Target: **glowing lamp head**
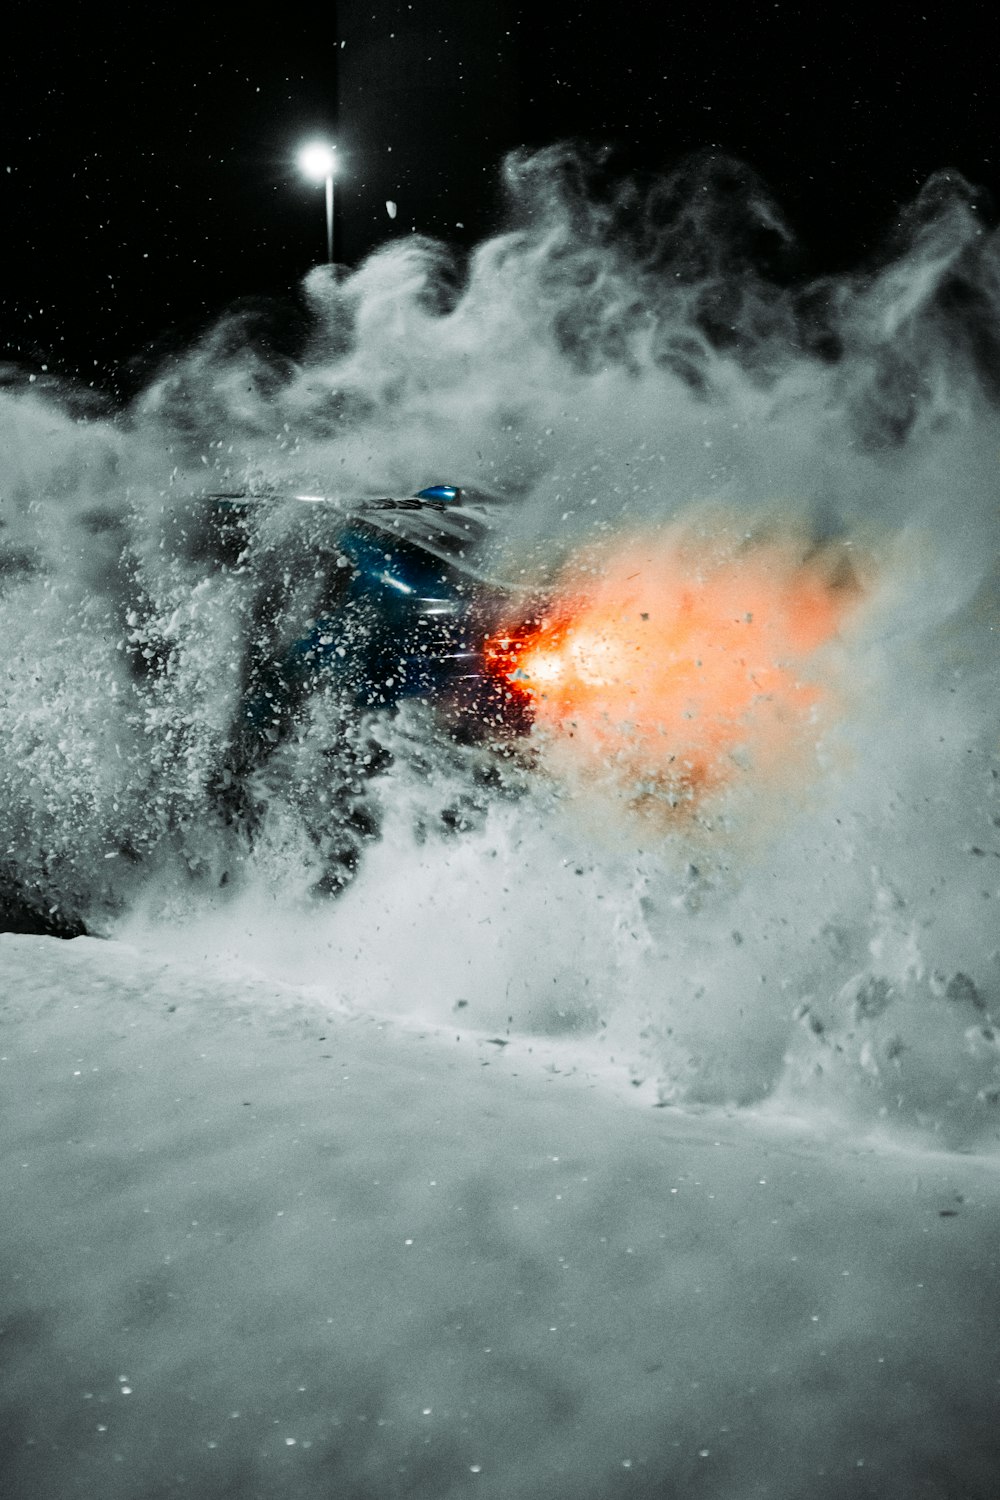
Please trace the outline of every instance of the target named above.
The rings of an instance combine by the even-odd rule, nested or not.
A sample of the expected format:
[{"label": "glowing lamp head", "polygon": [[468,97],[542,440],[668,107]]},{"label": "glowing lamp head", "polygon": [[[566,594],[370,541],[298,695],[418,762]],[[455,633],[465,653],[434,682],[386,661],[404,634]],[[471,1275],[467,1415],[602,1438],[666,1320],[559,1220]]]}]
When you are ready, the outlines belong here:
[{"label": "glowing lamp head", "polygon": [[322,142],[314,142],[304,147],[299,154],[299,165],[304,174],[312,180],[322,181],[335,175],[337,168],[336,148]]}]

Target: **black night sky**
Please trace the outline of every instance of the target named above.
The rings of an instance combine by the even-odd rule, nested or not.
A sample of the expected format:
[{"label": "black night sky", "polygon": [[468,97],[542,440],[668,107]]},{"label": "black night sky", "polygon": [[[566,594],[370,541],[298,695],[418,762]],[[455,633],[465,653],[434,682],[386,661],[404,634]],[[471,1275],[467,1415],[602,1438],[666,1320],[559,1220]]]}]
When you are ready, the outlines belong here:
[{"label": "black night sky", "polygon": [[322,189],[301,180],[294,151],[312,133],[336,138],[344,161],[337,199],[338,259],[351,266],[387,237],[417,231],[466,247],[509,222],[498,167],[504,151],[571,138],[613,147],[611,174],[667,172],[695,150],[721,151],[746,160],[767,183],[802,241],[801,275],[862,265],[878,256],[901,213],[931,172],[958,170],[977,188],[988,220],[998,192],[994,66],[989,6],[922,0],[904,12],[883,7],[628,1],[607,7],[576,1],[348,0],[322,5],[294,3],[261,14],[208,4],[64,5],[57,9],[17,0],[8,11],[8,37],[17,37],[2,63],[5,124],[3,358],[19,370],[48,370],[124,392],[221,309],[242,298],[289,295],[310,265],[326,256]]}]

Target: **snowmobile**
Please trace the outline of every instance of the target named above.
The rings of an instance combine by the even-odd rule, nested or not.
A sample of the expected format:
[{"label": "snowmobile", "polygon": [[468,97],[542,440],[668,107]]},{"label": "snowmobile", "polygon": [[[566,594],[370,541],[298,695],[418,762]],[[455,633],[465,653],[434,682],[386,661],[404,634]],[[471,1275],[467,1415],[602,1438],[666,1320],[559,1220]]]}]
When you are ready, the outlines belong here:
[{"label": "snowmobile", "polygon": [[[522,735],[531,727],[530,700],[510,678],[496,642],[510,618],[531,613],[522,590],[483,571],[483,561],[503,500],[480,490],[439,482],[403,498],[383,496],[342,503],[311,495],[294,495],[299,503],[330,510],[319,571],[320,585],[291,639],[269,639],[264,621],[295,617],[289,599],[275,601],[273,580],[264,587],[256,613],[263,626],[247,664],[235,735],[245,761],[260,760],[286,735],[309,691],[322,680],[334,682],[342,698],[360,711],[390,709],[414,699],[432,706],[454,740],[465,742]],[[253,511],[268,499],[219,492],[209,496],[217,543],[242,556]]]},{"label": "snowmobile", "polygon": [[[215,493],[206,497],[201,512],[208,520],[208,551],[249,578],[251,598],[243,672],[226,758],[211,789],[226,821],[238,826],[253,844],[262,812],[275,797],[292,798],[304,763],[314,765],[317,784],[301,791],[306,823],[327,870],[316,889],[333,894],[351,880],[365,844],[379,835],[381,821],[374,784],[400,751],[401,722],[425,725],[405,751],[414,759],[430,755],[439,769],[450,756],[454,802],[439,809],[439,821],[454,831],[478,819],[489,800],[519,779],[514,763],[532,725],[532,701],[513,676],[503,648],[511,620],[528,621],[536,607],[525,589],[493,576],[491,542],[506,502],[482,490],[440,482],[405,497],[381,496],[343,502],[320,495]],[[295,748],[319,700],[327,707],[320,756],[302,757]],[[267,515],[283,512],[287,524],[276,542],[267,540]]]}]

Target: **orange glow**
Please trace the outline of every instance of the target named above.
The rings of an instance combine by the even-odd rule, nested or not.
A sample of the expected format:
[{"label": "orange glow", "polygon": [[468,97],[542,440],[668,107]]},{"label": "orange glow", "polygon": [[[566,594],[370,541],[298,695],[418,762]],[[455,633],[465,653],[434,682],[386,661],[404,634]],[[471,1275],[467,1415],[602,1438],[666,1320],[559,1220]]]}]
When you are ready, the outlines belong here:
[{"label": "orange glow", "polygon": [[770,535],[756,539],[716,525],[711,534],[675,529],[578,562],[558,580],[549,615],[528,629],[497,635],[487,646],[487,663],[531,701],[536,735],[553,770],[572,779],[610,786],[635,809],[650,812],[691,808],[742,770],[762,778],[789,768],[817,739],[830,691],[816,653],[833,638],[861,592],[843,548],[811,548],[798,534]]}]

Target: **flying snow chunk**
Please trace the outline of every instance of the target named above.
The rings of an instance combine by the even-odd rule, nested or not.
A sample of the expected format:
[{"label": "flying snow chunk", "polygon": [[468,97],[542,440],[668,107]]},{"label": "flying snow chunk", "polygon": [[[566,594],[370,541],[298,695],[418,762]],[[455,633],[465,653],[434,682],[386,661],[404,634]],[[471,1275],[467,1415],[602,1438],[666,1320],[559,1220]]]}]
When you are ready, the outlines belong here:
[{"label": "flying snow chunk", "polygon": [[385,207],[389,217],[394,220],[397,215],[397,205],[395,201],[391,200],[386,200]]}]

